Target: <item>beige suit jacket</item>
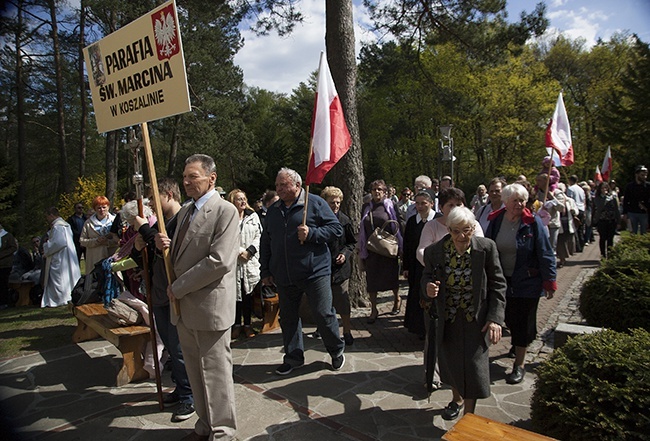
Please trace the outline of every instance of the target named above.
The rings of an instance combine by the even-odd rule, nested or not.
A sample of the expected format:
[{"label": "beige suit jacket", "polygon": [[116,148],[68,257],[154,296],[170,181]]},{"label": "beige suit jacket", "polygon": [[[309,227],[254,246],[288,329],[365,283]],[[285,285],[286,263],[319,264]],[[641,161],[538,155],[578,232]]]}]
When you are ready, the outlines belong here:
[{"label": "beige suit jacket", "polygon": [[[239,220],[237,210],[234,205],[222,199],[216,192],[195,214],[176,256],[172,262],[176,278],[172,285],[174,296],[179,299],[180,307],[180,320],[189,329],[204,331],[223,331],[234,325],[236,298],[236,264],[239,246]],[[186,206],[181,209],[177,217],[181,223],[190,207]],[[176,245],[177,235],[180,229],[180,223],[172,240],[172,251]],[[179,317],[172,313],[172,324],[177,325]]]}]

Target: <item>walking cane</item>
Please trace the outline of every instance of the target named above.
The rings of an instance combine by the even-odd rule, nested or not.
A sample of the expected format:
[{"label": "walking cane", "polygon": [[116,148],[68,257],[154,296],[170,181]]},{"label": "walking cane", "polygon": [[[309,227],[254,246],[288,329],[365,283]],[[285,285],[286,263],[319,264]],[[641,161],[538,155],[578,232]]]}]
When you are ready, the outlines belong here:
[{"label": "walking cane", "polygon": [[[164,410],[162,391],[160,367],[156,341],[155,321],[152,304],[151,295],[151,279],[149,270],[148,250],[146,246],[141,250],[142,256],[143,275],[145,283],[146,298],[148,309],[151,345],[154,356],[154,366],[157,395],[160,410]],[[132,152],[134,163],[134,168],[133,183],[135,188],[138,205],[138,215],[144,218],[143,193],[143,179],[141,162],[139,154],[142,143],[137,138],[133,129],[129,129],[129,141],[128,145]],[[158,220],[159,223],[164,222],[164,218]]]}]

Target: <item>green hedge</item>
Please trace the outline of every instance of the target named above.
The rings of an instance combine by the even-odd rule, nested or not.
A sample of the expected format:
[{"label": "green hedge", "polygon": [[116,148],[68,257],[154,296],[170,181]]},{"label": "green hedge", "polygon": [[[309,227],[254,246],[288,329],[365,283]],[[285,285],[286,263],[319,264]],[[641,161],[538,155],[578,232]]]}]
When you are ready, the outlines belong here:
[{"label": "green hedge", "polygon": [[589,280],[582,287],[580,298],[580,312],[589,325],[608,328],[622,332],[634,328],[642,328],[650,331],[650,234],[644,235],[626,235],[612,249],[610,256]]},{"label": "green hedge", "polygon": [[566,441],[650,440],[650,333],[642,329],[637,329],[628,334],[611,331],[604,331],[593,334],[573,337],[561,348],[557,349],[547,361],[538,368],[535,389],[531,402],[531,419],[536,431]]}]

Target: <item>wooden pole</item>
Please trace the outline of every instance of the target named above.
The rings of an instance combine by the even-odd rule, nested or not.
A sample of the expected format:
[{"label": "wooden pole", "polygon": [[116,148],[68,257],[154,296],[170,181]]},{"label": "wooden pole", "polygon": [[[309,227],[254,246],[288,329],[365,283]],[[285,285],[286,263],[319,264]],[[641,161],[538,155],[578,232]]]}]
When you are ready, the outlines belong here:
[{"label": "wooden pole", "polygon": [[[157,184],[157,180],[153,158],[147,123],[145,121],[141,126],[144,145],[144,150],[147,168],[151,182],[151,187],[154,200],[154,207],[156,215],[158,219],[159,232],[165,235],[167,234],[164,221],[164,216],[160,202],[160,197]],[[171,257],[169,254],[169,249],[162,250],[168,283],[171,284],[175,279]],[[176,315],[180,315],[180,305],[176,298],[172,303],[173,311]]]},{"label": "wooden pole", "polygon": [[[303,211],[303,215],[302,226],[306,225],[307,215],[308,211],[309,193],[309,185],[308,183],[305,187],[305,203]],[[309,167],[311,160],[313,152],[313,137],[310,141],[307,170],[309,170]],[[304,241],[301,241],[301,244],[304,244]]]},{"label": "wooden pole", "polygon": [[544,196],[543,203],[546,202],[548,194],[550,181],[550,176],[553,164],[553,157],[555,149],[551,148],[551,151],[549,165],[547,173],[546,184],[546,188]]}]

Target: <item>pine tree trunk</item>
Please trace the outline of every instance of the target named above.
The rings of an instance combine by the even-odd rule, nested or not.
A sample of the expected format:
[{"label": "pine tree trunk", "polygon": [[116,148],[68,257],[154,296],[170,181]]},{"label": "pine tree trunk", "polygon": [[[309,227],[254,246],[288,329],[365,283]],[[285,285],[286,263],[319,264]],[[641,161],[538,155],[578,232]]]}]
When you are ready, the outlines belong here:
[{"label": "pine tree trunk", "polygon": [[80,19],[79,56],[78,72],[80,95],[80,146],[79,169],[79,176],[81,177],[85,176],[86,154],[87,142],[87,122],[88,118],[87,101],[87,93],[86,82],[84,76],[84,62],[83,49],[85,45],[85,33],[86,11],[85,0],[81,0],[80,7]]},{"label": "pine tree trunk", "polygon": [[105,158],[106,164],[106,196],[112,204],[115,202],[117,183],[117,148],[120,131],[111,131],[107,133],[106,140]]},{"label": "pine tree trunk", "polygon": [[59,153],[59,168],[61,187],[62,192],[68,192],[70,179],[69,175],[65,129],[65,120],[63,90],[63,79],[61,63],[60,43],[59,42],[56,4],[54,0],[48,0],[50,15],[52,34],[53,51],[55,75],[57,104],[57,133]]},{"label": "pine tree trunk", "polygon": [[[355,43],[352,0],[326,0],[326,43],[328,62],[343,108],[347,125],[352,139],[352,145],[349,151],[332,170],[336,182],[344,194],[343,209],[349,216],[357,233],[360,223],[364,181],[362,155],[357,114],[356,90],[357,72],[355,53]],[[365,290],[365,280],[356,259],[353,259],[349,290],[352,303],[357,306],[365,304],[366,295]]]},{"label": "pine tree trunk", "polygon": [[[26,189],[27,185],[26,164],[26,135],[25,126],[26,122],[25,107],[25,86],[26,82],[23,79],[23,58],[22,31],[24,30],[23,19],[23,2],[19,1],[17,6],[18,12],[18,24],[16,28],[15,39],[15,76],[16,98],[17,151],[18,161],[18,178],[19,182],[17,198],[19,219],[26,219]],[[25,233],[25,222],[17,222],[18,229],[15,234],[18,238]]]}]

